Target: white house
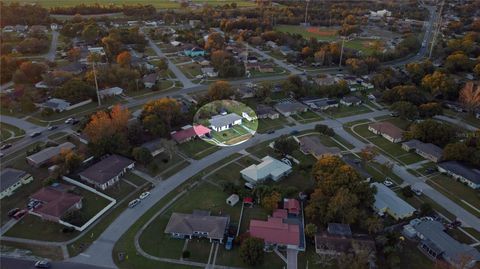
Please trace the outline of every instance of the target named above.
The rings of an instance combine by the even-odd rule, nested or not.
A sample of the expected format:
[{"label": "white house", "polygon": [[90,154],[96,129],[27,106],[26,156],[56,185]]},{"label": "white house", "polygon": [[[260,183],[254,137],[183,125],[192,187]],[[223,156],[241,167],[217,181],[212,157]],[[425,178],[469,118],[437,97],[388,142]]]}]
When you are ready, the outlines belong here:
[{"label": "white house", "polygon": [[123,94],[123,89],[119,87],[112,87],[99,91],[100,98],[101,97],[116,96]]},{"label": "white house", "polygon": [[248,121],[252,121],[257,119],[257,117],[253,116],[251,116],[247,113],[246,112],[242,112],[242,117],[246,119]]},{"label": "white house", "polygon": [[0,183],[0,199],[10,196],[14,193],[14,191],[23,185],[27,184],[33,181],[33,177],[29,174],[27,172],[11,168],[6,168],[1,172],[0,177],[1,178]]},{"label": "white house", "polygon": [[455,161],[447,161],[439,163],[437,167],[439,172],[449,175],[455,179],[466,184],[471,188],[476,189],[480,189],[480,169]]},{"label": "white house", "polygon": [[242,124],[242,117],[234,113],[230,113],[228,114],[224,114],[213,116],[209,121],[211,125],[211,129],[215,130],[215,131],[219,132],[232,128],[233,126]]},{"label": "white house", "polygon": [[292,167],[283,162],[280,161],[269,156],[265,156],[260,164],[254,164],[240,171],[242,178],[249,182],[253,184],[266,180],[270,179],[274,181],[278,181],[283,177],[288,175],[292,171]]},{"label": "white house", "polygon": [[394,191],[382,184],[377,182],[370,184],[375,187],[376,187],[377,191],[375,195],[375,201],[373,207],[378,214],[383,216],[386,212],[388,214],[396,220],[407,218],[413,215],[416,209],[399,197],[398,197]]}]

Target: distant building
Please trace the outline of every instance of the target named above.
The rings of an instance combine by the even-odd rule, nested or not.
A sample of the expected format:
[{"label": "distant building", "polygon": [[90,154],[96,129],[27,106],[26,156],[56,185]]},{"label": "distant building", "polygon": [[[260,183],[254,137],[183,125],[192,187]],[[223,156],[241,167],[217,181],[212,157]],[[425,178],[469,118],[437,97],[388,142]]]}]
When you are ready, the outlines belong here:
[{"label": "distant building", "polygon": [[449,175],[455,179],[466,184],[471,188],[476,189],[480,189],[480,170],[472,166],[456,161],[446,161],[438,164],[437,167],[440,172]]},{"label": "distant building", "polygon": [[42,218],[42,219],[51,221],[58,222],[69,212],[81,209],[83,197],[69,192],[73,187],[72,186],[56,183],[51,186],[45,187],[41,189],[29,197],[32,200],[40,201],[41,205],[29,213],[36,215]]},{"label": "distant building", "polygon": [[330,75],[326,75],[324,76],[320,76],[313,79],[315,83],[319,86],[329,86],[335,84],[337,81],[338,80],[334,77]]},{"label": "distant building", "polygon": [[156,73],[152,73],[152,74],[145,75],[142,79],[142,81],[144,85],[144,87],[150,89],[155,86],[158,78],[158,75]]},{"label": "distant building", "polygon": [[123,94],[123,89],[119,87],[110,87],[112,88],[107,88],[103,90],[99,91],[99,94],[101,98],[112,96],[117,96]]},{"label": "distant building", "polygon": [[202,74],[205,76],[212,78],[214,78],[218,76],[218,71],[217,73],[213,67],[202,67],[201,70]]},{"label": "distant building", "polygon": [[129,170],[134,168],[135,162],[129,159],[119,155],[114,154],[104,158],[100,161],[94,164],[83,171],[79,173],[80,178],[85,181],[89,183],[102,190],[104,190],[112,186],[119,181],[121,176],[123,175]]},{"label": "distant building", "polygon": [[283,209],[287,210],[288,214],[295,215],[293,216],[298,216],[301,212],[301,207],[299,202],[297,199],[289,198],[284,198],[283,203]]},{"label": "distant building", "polygon": [[382,136],[386,139],[393,143],[397,143],[402,141],[403,139],[403,130],[399,128],[393,124],[389,122],[383,121],[385,122],[378,122],[370,124],[369,123],[368,130],[369,130],[375,134],[381,135]]},{"label": "distant building", "polygon": [[335,147],[328,147],[322,144],[319,138],[315,136],[303,136],[298,138],[296,136],[295,139],[299,142],[300,146],[300,151],[305,154],[310,154],[316,158],[316,159],[320,159],[327,156],[336,156],[341,157],[341,151],[339,148]]},{"label": "distant building", "polygon": [[337,257],[339,255],[357,251],[358,248],[369,253],[369,259],[373,259],[375,252],[375,243],[373,239],[366,235],[356,235],[352,234],[349,224],[333,223],[329,223],[328,226],[327,231],[322,233],[317,233],[315,236],[315,251],[318,255],[323,256]]},{"label": "distant building", "polygon": [[204,56],[206,55],[206,51],[198,47],[194,47],[194,48],[184,50],[184,54],[189,57],[193,57]]},{"label": "distant building", "polygon": [[414,151],[421,156],[434,162],[439,162],[442,158],[443,153],[443,149],[431,143],[424,143],[418,140],[414,139],[402,143],[402,148],[407,151]]},{"label": "distant building", "polygon": [[278,103],[274,106],[277,111],[281,114],[286,117],[304,112],[308,110],[307,106],[295,100],[291,100],[293,101],[289,101]]},{"label": "distant building", "polygon": [[171,133],[171,138],[179,144],[189,141],[195,138],[196,137],[203,137],[209,135],[211,131],[210,129],[202,125],[197,125],[191,126],[190,125],[183,127],[182,130],[176,131]]},{"label": "distant building", "polygon": [[478,261],[480,261],[480,252],[473,247],[459,242],[453,238],[444,231],[445,229],[443,224],[434,220],[422,220],[412,227],[421,241],[418,246],[421,251],[430,258],[434,260],[441,258],[456,268],[457,266],[462,265],[462,268],[473,268]]},{"label": "distant building", "polygon": [[357,106],[361,104],[362,102],[363,101],[359,98],[355,96],[345,96],[347,97],[343,97],[340,101],[340,104],[347,106]]},{"label": "distant building", "polygon": [[399,197],[398,197],[396,193],[389,188],[384,185],[380,183],[375,182],[370,184],[377,189],[377,193],[375,195],[375,201],[373,206],[376,212],[380,215],[388,214],[396,220],[407,218],[413,215],[416,210],[409,204]]},{"label": "distant building", "polygon": [[218,132],[219,132],[233,128],[233,126],[242,124],[242,117],[234,113],[229,113],[229,114],[213,116],[209,121],[212,129]]},{"label": "distant building", "polygon": [[339,106],[339,104],[337,100],[328,98],[318,98],[315,97],[311,98],[304,98],[300,99],[301,102],[309,107],[314,110],[322,110],[322,111],[337,107]]},{"label": "distant building", "polygon": [[195,210],[192,214],[187,214],[174,212],[171,216],[164,232],[171,235],[174,238],[184,239],[203,238],[208,238],[212,242],[216,241],[222,243],[226,233],[230,220],[229,216],[214,216],[210,215],[210,212],[206,211]]},{"label": "distant building", "polygon": [[52,98],[40,105],[43,108],[48,108],[53,110],[57,112],[61,112],[68,109],[71,105],[71,103],[63,99],[56,98]]},{"label": "distant building", "polygon": [[293,53],[293,51],[290,47],[286,46],[281,46],[277,47],[277,48],[282,55],[287,56],[289,54]]},{"label": "distant building", "polygon": [[275,119],[279,118],[279,113],[272,108],[272,107],[265,105],[258,105],[256,109],[256,113],[258,118],[260,119],[264,119],[268,118],[271,119]]},{"label": "distant building", "polygon": [[254,91],[256,90],[251,87],[243,86],[236,88],[236,96],[237,94],[240,98],[241,99],[253,98],[254,97],[256,92]]},{"label": "distant building", "polygon": [[16,189],[20,188],[21,186],[29,183],[33,181],[33,177],[28,173],[24,171],[11,168],[6,168],[1,171],[0,176],[0,199],[10,196],[14,193]]},{"label": "distant building", "polygon": [[280,180],[283,177],[288,175],[292,171],[292,167],[284,163],[269,156],[265,156],[260,164],[256,165],[256,164],[251,165],[240,171],[242,178],[251,183],[255,184],[259,182],[271,179],[271,180],[276,181]]},{"label": "distant building", "polygon": [[28,163],[33,166],[37,168],[43,165],[48,164],[54,161],[61,152],[63,150],[69,149],[73,149],[76,147],[73,143],[69,142],[65,142],[57,146],[49,147],[42,150],[26,157]]},{"label": "distant building", "polygon": [[141,147],[145,148],[149,151],[153,158],[165,151],[161,144],[161,138],[159,138],[145,143],[141,145]]}]

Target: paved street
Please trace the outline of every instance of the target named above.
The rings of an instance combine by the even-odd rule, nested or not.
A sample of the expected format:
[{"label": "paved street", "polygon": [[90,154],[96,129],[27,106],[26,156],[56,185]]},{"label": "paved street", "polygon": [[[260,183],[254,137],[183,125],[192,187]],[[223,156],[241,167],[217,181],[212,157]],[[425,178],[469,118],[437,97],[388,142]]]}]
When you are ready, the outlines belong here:
[{"label": "paved street", "polygon": [[55,31],[52,31],[52,38],[50,47],[49,51],[45,56],[46,60],[53,62],[55,59],[58,42],[59,32]]},{"label": "paved street", "polygon": [[14,117],[3,115],[0,116],[0,121],[17,127],[25,131],[27,134],[32,131],[39,129],[43,129],[43,127],[38,125],[36,125],[25,120]]},{"label": "paved street", "polygon": [[[35,268],[34,264],[37,261],[1,256],[0,259],[0,267],[3,269],[26,269]],[[93,265],[89,265],[76,263],[66,262],[51,262],[51,269],[108,269],[106,268]]]}]

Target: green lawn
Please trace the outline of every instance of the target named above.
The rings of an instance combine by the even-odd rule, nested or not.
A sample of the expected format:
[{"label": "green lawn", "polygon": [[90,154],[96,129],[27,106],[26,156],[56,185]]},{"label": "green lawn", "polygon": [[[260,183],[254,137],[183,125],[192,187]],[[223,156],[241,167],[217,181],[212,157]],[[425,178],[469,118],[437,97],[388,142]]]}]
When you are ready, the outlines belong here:
[{"label": "green lawn", "polygon": [[7,124],[2,122],[1,124],[0,122],[0,141],[3,142],[9,139],[20,136],[22,136],[26,133],[23,130],[15,126]]},{"label": "green lawn", "polygon": [[347,106],[339,105],[339,107],[338,108],[334,108],[328,109],[328,110],[324,112],[334,118],[340,118],[355,115],[371,112],[372,110],[367,107],[363,105],[355,106]]},{"label": "green lawn", "polygon": [[305,111],[307,112],[299,113],[301,114],[292,115],[292,119],[293,118],[299,122],[302,123],[307,123],[319,121],[323,120],[323,118],[321,116],[314,112],[310,111]]},{"label": "green lawn", "polygon": [[257,132],[261,133],[265,133],[271,130],[280,129],[284,127],[287,122],[286,118],[282,116],[281,116],[277,119],[268,119],[270,118],[264,119],[259,119],[258,121],[258,125]]},{"label": "green lawn", "polygon": [[177,172],[177,167],[181,167],[184,163],[188,165],[188,163],[182,157],[177,154],[172,154],[171,160],[167,153],[163,152],[156,156],[149,164],[145,166],[139,164],[138,169],[148,174],[153,177],[158,176],[166,177],[164,176],[172,170]]},{"label": "green lawn", "polygon": [[195,139],[178,145],[178,148],[184,153],[188,156],[194,159],[200,159],[211,154],[220,149],[220,147],[218,146],[213,145],[201,139]]},{"label": "green lawn", "polygon": [[107,195],[115,199],[121,199],[129,194],[135,190],[135,187],[121,180],[120,180],[113,186],[104,191],[103,192]]},{"label": "green lawn", "polygon": [[202,75],[201,67],[199,64],[195,63],[190,63],[192,64],[188,64],[178,65],[179,69],[189,78],[194,78],[198,75]]},{"label": "green lawn", "polygon": [[141,177],[131,172],[129,172],[123,176],[123,178],[134,184],[138,186],[142,186],[143,184],[147,183],[147,181]]},{"label": "green lawn", "polygon": [[245,141],[251,137],[251,135],[247,130],[240,126],[236,125],[229,129],[219,132],[212,131],[211,134],[212,138],[222,143],[229,145],[235,144],[241,141]]}]

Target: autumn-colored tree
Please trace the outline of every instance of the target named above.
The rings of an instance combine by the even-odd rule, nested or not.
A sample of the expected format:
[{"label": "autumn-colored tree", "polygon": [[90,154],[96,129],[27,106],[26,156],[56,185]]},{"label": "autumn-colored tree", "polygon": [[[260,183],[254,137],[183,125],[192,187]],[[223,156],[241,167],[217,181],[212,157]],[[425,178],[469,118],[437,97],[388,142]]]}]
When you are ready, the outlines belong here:
[{"label": "autumn-colored tree", "polygon": [[368,73],[368,67],[364,60],[359,59],[355,58],[350,58],[346,60],[346,64],[347,66],[350,71],[351,72],[356,75],[364,75]]},{"label": "autumn-colored tree", "polygon": [[42,80],[42,75],[46,72],[47,68],[44,64],[28,61],[26,62],[22,62],[19,67],[19,69],[15,72],[13,80],[17,83],[36,83]]},{"label": "autumn-colored tree", "polygon": [[99,111],[92,115],[89,122],[85,127],[83,131],[88,138],[90,142],[94,144],[98,142],[103,139],[107,139],[117,133],[122,133],[126,131],[128,123],[130,117],[130,113],[128,109],[122,109],[120,105],[115,105],[110,112],[104,111]]},{"label": "autumn-colored tree", "polygon": [[77,47],[72,47],[67,53],[67,57],[69,61],[73,62],[79,60],[81,53],[81,49]]},{"label": "autumn-colored tree", "polygon": [[446,98],[451,98],[455,97],[455,84],[453,80],[450,76],[443,72],[439,71],[436,71],[432,74],[427,74],[422,80],[422,85],[425,89],[429,90],[435,96],[442,95]]},{"label": "autumn-colored tree", "polygon": [[278,207],[278,204],[281,200],[281,194],[278,192],[275,191],[264,197],[261,202],[262,207],[268,212],[271,213]]},{"label": "autumn-colored tree", "polygon": [[155,100],[149,102],[144,105],[142,113],[140,116],[141,121],[145,129],[146,129],[151,133],[157,135],[166,135],[171,130],[173,125],[177,123],[181,117],[180,105],[177,100],[173,98],[166,97]]},{"label": "autumn-colored tree", "polygon": [[216,100],[229,99],[230,99],[230,97],[235,94],[234,93],[232,89],[230,84],[226,81],[221,80],[219,81],[214,82],[216,83],[211,84],[208,90],[207,95],[210,101]]},{"label": "autumn-colored tree", "polygon": [[477,63],[473,69],[473,71],[477,77],[480,77],[480,63],[478,63],[478,65]]},{"label": "autumn-colored tree", "polygon": [[361,150],[360,155],[361,158],[364,163],[364,165],[369,162],[371,162],[377,155],[378,157],[378,151],[375,147],[371,146],[367,146]]},{"label": "autumn-colored tree", "polygon": [[465,71],[470,69],[471,68],[471,64],[468,56],[462,51],[456,51],[447,57],[445,62],[445,66],[450,72]]},{"label": "autumn-colored tree", "polygon": [[370,234],[375,234],[379,232],[383,229],[383,220],[379,218],[376,216],[371,216],[373,217],[369,217],[365,220],[364,225],[369,233]]},{"label": "autumn-colored tree", "polygon": [[224,46],[225,40],[223,36],[219,33],[217,32],[216,32],[209,34],[209,35],[205,44],[205,49],[210,50],[218,50],[223,48]]},{"label": "autumn-colored tree", "polygon": [[459,96],[459,100],[463,103],[466,109],[471,113],[473,113],[479,106],[480,108],[480,84],[475,87],[474,83],[470,81],[466,83],[464,87],[460,92]]},{"label": "autumn-colored tree", "polygon": [[307,46],[303,48],[302,49],[301,53],[304,58],[305,58],[309,57],[313,55],[313,50],[309,47]]},{"label": "autumn-colored tree", "polygon": [[129,66],[131,62],[131,54],[127,51],[123,51],[117,55],[116,60],[119,65],[123,67]]},{"label": "autumn-colored tree", "polygon": [[314,238],[315,234],[316,234],[318,229],[316,225],[312,223],[309,223],[305,225],[305,235],[309,238]]}]

